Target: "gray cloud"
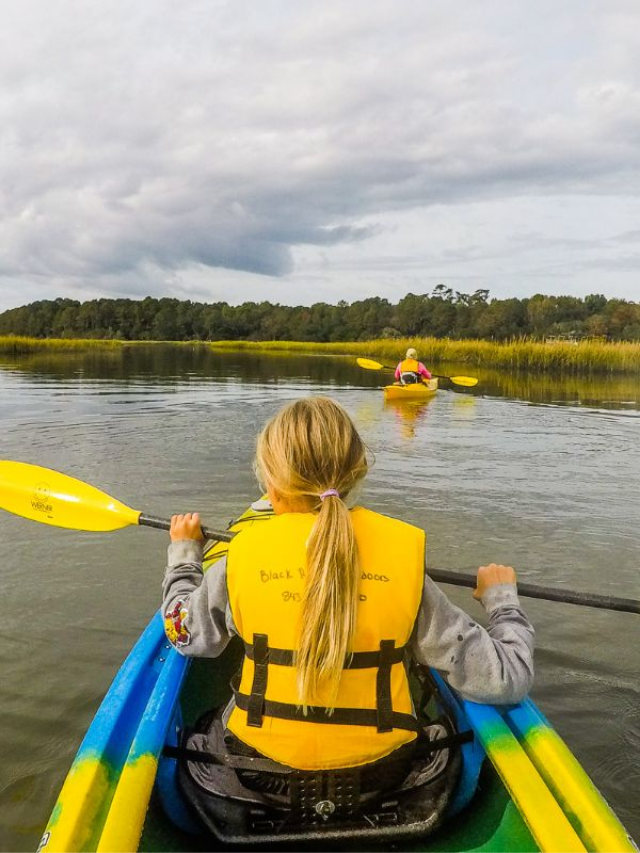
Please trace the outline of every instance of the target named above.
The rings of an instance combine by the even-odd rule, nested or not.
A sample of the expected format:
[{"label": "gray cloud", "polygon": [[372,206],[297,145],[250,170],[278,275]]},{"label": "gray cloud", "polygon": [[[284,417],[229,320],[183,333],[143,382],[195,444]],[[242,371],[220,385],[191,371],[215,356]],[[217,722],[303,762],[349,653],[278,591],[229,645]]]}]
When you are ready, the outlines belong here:
[{"label": "gray cloud", "polygon": [[[575,0],[559,5],[489,4],[435,2],[427,4],[326,0],[301,4],[286,0],[265,3],[146,0],[137,4],[80,0],[25,0],[5,13],[0,47],[0,276],[44,297],[66,292],[109,293],[181,292],[188,269],[225,269],[291,279],[291,298],[299,297],[305,246],[324,252],[327,264],[354,268],[367,259],[366,247],[394,234],[391,223],[396,213],[454,207],[462,224],[472,203],[501,204],[524,197],[553,200],[565,196],[637,198],[640,169],[640,13],[632,3],[584,4]],[[426,277],[444,263],[462,277],[475,274],[463,264],[513,255],[517,233],[507,249],[461,239],[458,243],[426,254],[418,244],[398,268],[424,268]],[[537,249],[557,253],[572,250],[586,237],[539,234]],[[379,269],[389,268],[400,253],[378,253]]]}]

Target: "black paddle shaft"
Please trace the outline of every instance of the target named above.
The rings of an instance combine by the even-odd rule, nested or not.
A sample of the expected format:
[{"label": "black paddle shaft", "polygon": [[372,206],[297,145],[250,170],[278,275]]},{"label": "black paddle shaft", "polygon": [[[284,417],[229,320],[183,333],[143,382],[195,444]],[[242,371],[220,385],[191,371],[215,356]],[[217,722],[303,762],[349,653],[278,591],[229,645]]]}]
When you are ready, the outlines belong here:
[{"label": "black paddle shaft", "polygon": [[[632,599],[627,599],[541,586],[518,581],[517,586],[518,594],[526,597],[547,600],[596,608],[640,614],[640,601]],[[439,569],[428,568],[427,572],[433,580],[443,583],[474,588],[476,587],[476,579],[475,575]]]},{"label": "black paddle shaft", "polygon": [[[635,613],[640,615],[640,601],[590,593],[570,591],[518,582],[517,587],[519,595],[526,597],[609,610]],[[476,587],[476,575],[433,568],[428,568],[428,574],[433,580],[442,583],[472,588]],[[141,514],[138,521],[139,525],[165,530],[169,530],[171,522],[167,519]],[[202,532],[205,539],[223,542],[230,542],[236,534],[228,531],[217,531],[202,527]]]},{"label": "black paddle shaft", "polygon": [[[170,531],[171,520],[163,519],[158,517],[141,514],[138,520],[139,525]],[[233,539],[234,533],[211,530],[205,527],[201,527],[202,532],[205,539],[223,542],[229,542]]]}]

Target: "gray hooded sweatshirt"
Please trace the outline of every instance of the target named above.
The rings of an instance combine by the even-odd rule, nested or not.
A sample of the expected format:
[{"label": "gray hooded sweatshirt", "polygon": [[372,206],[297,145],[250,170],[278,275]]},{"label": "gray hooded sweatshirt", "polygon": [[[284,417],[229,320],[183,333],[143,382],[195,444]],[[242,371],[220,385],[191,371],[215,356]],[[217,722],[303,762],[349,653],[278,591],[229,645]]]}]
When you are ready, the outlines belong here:
[{"label": "gray hooded sweatshirt", "polygon": [[[422,599],[411,642],[412,655],[417,662],[434,668],[462,697],[477,702],[496,704],[516,703],[526,696],[533,682],[534,630],[520,605],[515,585],[506,583],[490,587],[482,597],[482,605],[489,617],[486,630],[461,609],[454,605],[430,578],[425,570]],[[203,574],[201,544],[193,540],[182,540],[170,544],[168,551],[168,563],[163,584],[163,611],[168,638],[182,655],[215,658],[223,652],[231,637],[238,634],[229,605],[226,574],[226,559],[222,559]]]}]

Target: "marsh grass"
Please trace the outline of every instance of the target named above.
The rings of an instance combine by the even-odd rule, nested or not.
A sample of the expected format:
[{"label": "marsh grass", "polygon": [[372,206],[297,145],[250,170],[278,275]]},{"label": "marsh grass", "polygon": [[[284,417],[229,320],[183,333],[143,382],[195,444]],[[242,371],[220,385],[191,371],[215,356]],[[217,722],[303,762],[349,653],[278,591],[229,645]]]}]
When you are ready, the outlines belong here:
[{"label": "marsh grass", "polygon": [[9,335],[11,336],[0,336],[0,353],[17,355],[33,353],[50,352],[80,353],[90,351],[105,351],[116,352],[128,347],[153,346],[208,347],[205,342],[193,341],[129,341],[108,339],[78,339],[66,338],[56,339],[52,338],[44,339]]},{"label": "marsh grass", "polygon": [[89,350],[120,350],[125,342],[112,340],[76,339],[41,339],[19,336],[0,336],[0,352],[10,354],[24,354],[42,352],[83,352]]},{"label": "marsh grass", "polygon": [[128,347],[150,346],[209,347],[214,349],[263,351],[283,354],[290,353],[347,356],[365,356],[395,365],[410,345],[417,349],[421,360],[429,366],[445,362],[471,366],[515,370],[577,374],[640,373],[640,343],[612,343],[599,341],[563,342],[543,342],[528,340],[505,342],[424,338],[381,339],[368,341],[324,343],[285,341],[219,341],[210,343],[194,341],[176,342],[104,340],[100,339],[40,339],[17,336],[0,336],[0,353],[12,355],[47,352],[77,353],[91,351],[116,352]]},{"label": "marsh grass", "polygon": [[259,342],[245,341],[221,341],[210,344],[215,349],[278,351],[358,356],[369,357],[395,365],[410,345],[418,350],[420,360],[429,365],[448,362],[464,365],[504,368],[511,370],[536,370],[541,372],[588,373],[640,373],[640,343],[613,343],[597,341],[583,341],[576,344],[569,342],[542,342],[526,340],[503,342],[425,338],[402,338],[352,342],[321,343],[278,341]]}]

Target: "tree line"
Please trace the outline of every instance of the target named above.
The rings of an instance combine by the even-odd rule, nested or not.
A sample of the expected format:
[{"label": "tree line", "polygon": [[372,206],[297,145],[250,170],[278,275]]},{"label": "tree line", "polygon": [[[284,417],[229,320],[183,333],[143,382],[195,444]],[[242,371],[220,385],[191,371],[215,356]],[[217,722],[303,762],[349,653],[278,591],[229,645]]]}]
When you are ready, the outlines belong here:
[{"label": "tree line", "polygon": [[506,340],[517,338],[601,338],[617,341],[640,341],[640,303],[593,294],[585,297],[535,295],[529,298],[489,299],[489,290],[480,289],[471,294],[462,293],[440,284],[429,294],[407,294],[395,304],[386,299],[374,297],[349,303],[342,301],[335,305],[320,302],[310,306],[287,306],[265,302],[248,302],[235,306],[222,302],[204,303],[168,298],[147,297],[141,300],[103,298],[84,302],[63,298],[39,301],[0,313],[0,335],[13,334],[41,338],[92,338],[134,340],[290,340],[324,342],[352,341],[414,336]]}]

